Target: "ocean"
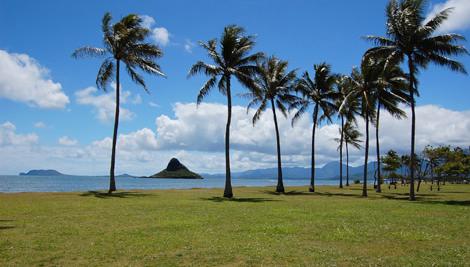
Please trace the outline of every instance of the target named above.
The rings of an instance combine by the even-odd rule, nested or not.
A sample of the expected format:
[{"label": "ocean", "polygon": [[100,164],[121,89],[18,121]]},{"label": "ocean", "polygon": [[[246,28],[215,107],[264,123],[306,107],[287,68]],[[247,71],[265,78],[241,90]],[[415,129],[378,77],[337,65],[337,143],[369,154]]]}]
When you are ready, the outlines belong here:
[{"label": "ocean", "polygon": [[[99,190],[107,190],[109,183],[109,178],[104,176],[29,176],[7,175],[0,175],[0,192],[6,193],[23,192],[79,192]],[[116,183],[118,190],[147,189],[179,189],[202,188],[224,188],[225,177],[218,178],[210,177],[203,179],[150,179],[127,177],[116,177]],[[277,183],[277,179],[232,178],[232,186],[275,186]],[[302,186],[310,184],[308,179],[287,179],[284,180],[284,187],[295,186]],[[321,185],[334,185],[338,184],[338,180],[324,179],[318,179],[314,184]]]}]

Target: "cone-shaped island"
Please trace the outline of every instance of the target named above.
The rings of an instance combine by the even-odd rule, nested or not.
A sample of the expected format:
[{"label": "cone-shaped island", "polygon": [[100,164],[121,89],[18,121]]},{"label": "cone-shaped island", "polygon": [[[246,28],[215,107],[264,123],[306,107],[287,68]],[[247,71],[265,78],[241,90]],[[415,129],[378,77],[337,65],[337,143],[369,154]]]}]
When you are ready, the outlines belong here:
[{"label": "cone-shaped island", "polygon": [[164,178],[185,179],[203,179],[203,177],[198,174],[191,171],[185,166],[177,159],[176,158],[172,158],[168,164],[166,169],[165,169],[160,172],[150,176],[147,178]]}]

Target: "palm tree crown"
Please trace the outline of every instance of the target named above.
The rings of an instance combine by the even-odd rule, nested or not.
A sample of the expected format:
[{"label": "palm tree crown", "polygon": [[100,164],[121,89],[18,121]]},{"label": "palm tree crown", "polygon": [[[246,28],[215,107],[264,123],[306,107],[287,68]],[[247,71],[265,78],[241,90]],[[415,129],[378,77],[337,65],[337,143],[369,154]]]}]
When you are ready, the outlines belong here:
[{"label": "palm tree crown", "polygon": [[122,61],[125,65],[126,70],[134,82],[139,83],[147,92],[148,90],[142,76],[136,72],[136,68],[138,68],[146,73],[165,76],[156,62],[157,59],[163,56],[163,51],[157,46],[144,41],[149,34],[149,30],[142,26],[142,19],[137,15],[131,14],[123,18],[112,26],[111,23],[112,17],[110,13],[106,13],[102,20],[102,27],[104,48],[86,46],[78,49],[71,55],[76,58],[89,56],[96,57],[106,57],[103,62],[98,72],[96,80],[96,85],[101,89],[106,90],[107,86],[112,80],[117,69],[117,65],[116,61]]}]

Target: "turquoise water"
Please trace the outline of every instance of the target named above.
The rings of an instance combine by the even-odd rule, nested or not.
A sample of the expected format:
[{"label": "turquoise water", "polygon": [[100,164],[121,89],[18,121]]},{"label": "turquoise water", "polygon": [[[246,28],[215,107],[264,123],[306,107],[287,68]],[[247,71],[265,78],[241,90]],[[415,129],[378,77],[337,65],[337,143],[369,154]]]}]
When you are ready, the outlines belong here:
[{"label": "turquoise water", "polygon": [[[109,178],[101,176],[8,176],[2,175],[0,178],[0,192],[6,192],[10,193],[17,192],[75,192],[97,190],[107,190],[109,183]],[[224,177],[216,178],[211,177],[197,180],[189,179],[148,179],[125,177],[116,177],[117,188],[121,190],[138,189],[179,189],[202,188],[224,188]],[[274,179],[233,178],[232,182],[233,186],[275,186],[278,182]],[[284,184],[286,187],[291,186],[301,186],[310,184],[308,179],[284,179]],[[339,182],[331,180],[317,180],[315,184],[322,185],[335,185]]]}]

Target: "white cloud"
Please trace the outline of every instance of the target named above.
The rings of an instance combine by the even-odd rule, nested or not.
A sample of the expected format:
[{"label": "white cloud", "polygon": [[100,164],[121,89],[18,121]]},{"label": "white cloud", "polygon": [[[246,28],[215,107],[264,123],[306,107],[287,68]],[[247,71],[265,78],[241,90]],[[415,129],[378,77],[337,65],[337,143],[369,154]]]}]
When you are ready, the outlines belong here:
[{"label": "white cloud", "polygon": [[142,15],[138,16],[142,19],[142,24],[141,22],[142,27],[149,29],[151,29],[151,28],[155,23],[155,19],[153,17],[146,15]]},{"label": "white cloud", "polygon": [[165,46],[169,43],[170,39],[170,35],[167,29],[163,27],[157,27],[152,30],[152,37],[155,41],[157,43],[163,46]]},{"label": "white cloud", "polygon": [[[163,169],[171,157],[177,157],[190,168],[198,172],[224,172],[224,136],[226,117],[226,106],[221,104],[202,103],[197,110],[195,103],[183,104],[179,103],[174,105],[174,113],[171,117],[164,115],[157,117],[155,128],[146,128],[119,134],[117,146],[117,173],[129,173],[139,175],[148,175]],[[112,138],[106,137],[86,145],[64,146],[41,146],[37,144],[38,138],[35,134],[17,134],[15,126],[8,122],[0,126],[0,171],[12,173],[32,168],[56,168],[72,174],[106,174],[109,164]],[[275,167],[276,163],[274,126],[271,112],[266,112],[254,128],[251,123],[252,110],[248,115],[244,107],[234,105],[231,135],[231,162],[233,171],[261,168]],[[433,105],[417,106],[416,151],[420,151],[428,144],[436,145],[440,144],[467,147],[470,143],[470,111],[455,111]],[[312,123],[307,113],[293,129],[290,124],[290,119],[279,118],[283,159],[283,166],[310,166],[311,132]],[[386,113],[382,113],[380,135],[382,152],[393,149],[401,153],[409,153],[410,133],[410,120],[396,120]],[[319,165],[338,160],[337,144],[332,140],[338,136],[338,124],[319,126],[316,138],[316,163]],[[356,165],[363,163],[363,151],[350,149],[350,163]],[[375,160],[375,128],[370,128],[370,160]],[[364,122],[359,120],[360,131],[364,129]],[[28,167],[23,163],[28,161]]]},{"label": "white cloud", "polygon": [[74,146],[78,144],[78,141],[75,139],[73,139],[67,136],[63,136],[59,138],[58,141],[59,144],[65,146]]},{"label": "white cloud", "polygon": [[[90,87],[80,90],[75,93],[76,99],[78,104],[85,105],[89,105],[93,107],[95,111],[97,117],[100,121],[105,122],[109,122],[114,119],[115,109],[115,85],[112,85],[113,91],[107,93],[99,94],[97,89],[94,87]],[[129,110],[121,106],[120,111],[120,119],[125,120],[130,120],[134,118],[135,114]],[[129,91],[122,91],[120,97],[121,104],[125,104],[131,94]]]},{"label": "white cloud", "polygon": [[34,122],[34,127],[37,128],[46,128],[47,126],[44,122],[40,121],[39,121],[35,123]]},{"label": "white cloud", "polygon": [[24,134],[26,135],[16,133],[16,126],[12,123],[8,121],[0,125],[0,147],[9,146],[27,146],[32,145],[37,143],[39,139],[37,135],[33,133],[29,134]]},{"label": "white cloud", "polygon": [[470,28],[470,0],[447,0],[446,2],[433,5],[425,21],[427,21],[434,16],[439,12],[447,8],[455,8],[450,14],[448,19],[443,23],[439,29],[439,32],[445,33],[455,31],[465,30]]},{"label": "white cloud", "polygon": [[184,46],[185,51],[189,53],[192,53],[192,50],[195,45],[192,41],[191,43],[191,40],[186,40]]},{"label": "white cloud", "polygon": [[69,103],[69,99],[62,90],[61,83],[56,83],[49,78],[49,70],[41,66],[37,61],[25,54],[8,53],[6,50],[0,50],[0,97],[20,102],[28,103],[29,105],[44,108],[63,108]]},{"label": "white cloud", "polygon": [[165,46],[170,42],[170,35],[171,35],[168,30],[164,27],[153,27],[156,23],[155,19],[153,17],[146,15],[140,15],[140,16],[142,20],[142,26],[150,30],[150,34],[152,39],[158,44]]}]

